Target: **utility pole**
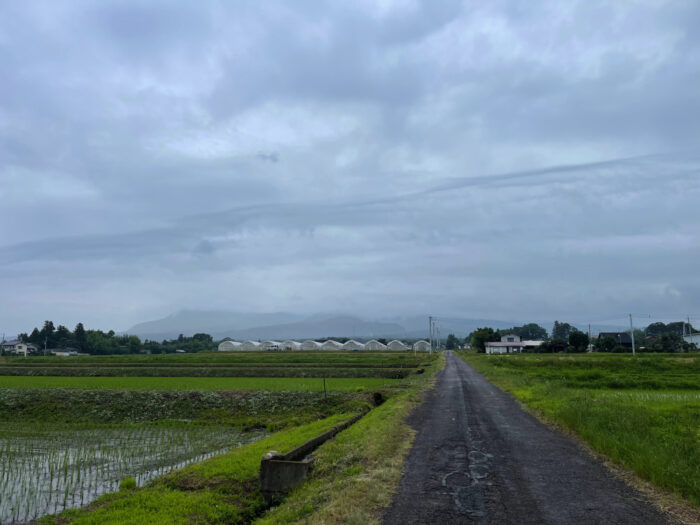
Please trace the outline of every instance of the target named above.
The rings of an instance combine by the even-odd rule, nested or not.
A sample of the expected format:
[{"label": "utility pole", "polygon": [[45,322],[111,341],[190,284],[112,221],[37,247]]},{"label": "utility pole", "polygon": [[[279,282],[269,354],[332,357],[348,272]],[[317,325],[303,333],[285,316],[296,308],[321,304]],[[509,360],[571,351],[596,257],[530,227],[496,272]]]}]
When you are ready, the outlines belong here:
[{"label": "utility pole", "polygon": [[632,348],[633,356],[636,356],[635,342],[634,335],[634,331],[632,318],[632,314],[629,314],[630,324],[630,332],[632,344]]},{"label": "utility pole", "polygon": [[591,326],[589,322],[588,327],[588,334],[589,342],[587,350],[588,351],[590,352],[592,348],[591,330]]},{"label": "utility pole", "polygon": [[432,356],[433,336],[433,325],[432,316],[429,316],[429,341],[430,353]]}]

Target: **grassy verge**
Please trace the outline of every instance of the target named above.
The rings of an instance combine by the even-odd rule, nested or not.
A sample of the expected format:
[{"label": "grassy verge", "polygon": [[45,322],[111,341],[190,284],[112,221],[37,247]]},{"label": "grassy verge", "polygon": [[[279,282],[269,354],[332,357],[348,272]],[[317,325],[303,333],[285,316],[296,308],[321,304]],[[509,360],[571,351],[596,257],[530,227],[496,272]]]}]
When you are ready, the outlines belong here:
[{"label": "grassy verge", "polygon": [[[0,388],[68,388],[91,389],[152,390],[254,390],[287,391],[324,391],[323,378],[255,377],[224,377],[220,378],[204,377],[90,377],[32,376],[0,376]],[[326,390],[346,392],[380,388],[398,381],[390,378],[326,378]]]},{"label": "grassy verge", "polygon": [[258,473],[261,455],[272,449],[284,453],[351,417],[353,414],[338,414],[320,421],[275,434],[263,440],[236,449],[230,452],[180,470],[157,480],[146,488],[131,488],[129,483],[123,483],[124,489],[119,492],[104,496],[85,508],[66,511],[56,516],[45,517],[40,522],[46,524],[72,523],[77,525],[98,524],[137,524],[248,523],[267,507],[258,488]]},{"label": "grassy verge", "polygon": [[[601,356],[491,356],[462,354],[463,358],[494,383],[515,396],[548,420],[577,433],[595,449],[619,464],[632,470],[643,479],[672,492],[695,505],[700,506],[700,395],[697,390],[699,358],[677,360],[672,357],[658,356],[639,359]],[[675,385],[693,384],[694,388],[682,390]]]},{"label": "grassy verge", "polygon": [[400,387],[396,387],[391,398],[375,409],[353,426],[319,448],[314,455],[315,465],[308,482],[291,493],[283,503],[257,520],[257,524],[301,523],[336,524],[370,524],[379,523],[381,512],[389,505],[401,478],[405,457],[413,442],[415,433],[403,420],[420,401],[420,391],[434,383],[434,373],[444,366],[444,356],[440,356],[423,375],[413,376]]}]

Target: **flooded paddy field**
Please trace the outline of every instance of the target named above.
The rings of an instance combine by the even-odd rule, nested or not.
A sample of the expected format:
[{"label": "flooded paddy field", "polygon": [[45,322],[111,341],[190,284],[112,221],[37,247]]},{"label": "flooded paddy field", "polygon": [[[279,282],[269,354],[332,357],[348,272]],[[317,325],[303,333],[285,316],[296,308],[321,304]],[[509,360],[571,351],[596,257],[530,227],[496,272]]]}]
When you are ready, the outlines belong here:
[{"label": "flooded paddy field", "polygon": [[24,523],[46,514],[85,505],[103,494],[117,490],[124,479],[133,478],[140,487],[152,479],[188,464],[202,460],[266,436],[262,431],[243,432],[231,426],[178,423],[102,425],[23,422],[10,422],[0,426],[0,524]]}]

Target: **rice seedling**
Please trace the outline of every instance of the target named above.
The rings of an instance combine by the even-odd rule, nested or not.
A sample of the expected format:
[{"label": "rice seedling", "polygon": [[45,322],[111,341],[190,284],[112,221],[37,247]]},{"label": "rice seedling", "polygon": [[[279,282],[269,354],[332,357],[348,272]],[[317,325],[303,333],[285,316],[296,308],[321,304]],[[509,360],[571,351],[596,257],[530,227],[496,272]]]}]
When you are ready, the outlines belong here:
[{"label": "rice seedling", "polygon": [[83,506],[105,493],[118,490],[121,481],[132,476],[138,485],[144,485],[154,478],[191,463],[199,461],[263,437],[263,432],[244,432],[228,426],[187,424],[130,424],[118,426],[92,425],[49,425],[37,423],[20,422],[3,425],[0,433],[0,523],[7,524],[26,522],[45,514],[58,512],[64,509]]}]

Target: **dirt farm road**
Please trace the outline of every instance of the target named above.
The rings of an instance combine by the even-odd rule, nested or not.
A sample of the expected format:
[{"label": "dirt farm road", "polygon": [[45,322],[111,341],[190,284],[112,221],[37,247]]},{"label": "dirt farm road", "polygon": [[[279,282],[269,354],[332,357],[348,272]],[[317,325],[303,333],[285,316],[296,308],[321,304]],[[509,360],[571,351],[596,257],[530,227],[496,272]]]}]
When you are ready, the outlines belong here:
[{"label": "dirt farm road", "polygon": [[435,388],[429,392],[423,404],[411,415],[409,422],[418,432],[397,495],[383,518],[387,525],[471,523],[482,524],[569,524],[652,525],[673,523],[638,492],[613,476],[603,464],[584,451],[570,438],[549,428],[519,407],[516,401],[494,386],[457,356],[448,351],[445,369],[439,374]]}]

